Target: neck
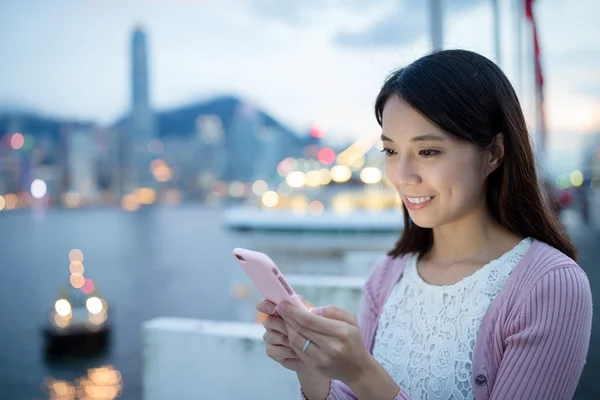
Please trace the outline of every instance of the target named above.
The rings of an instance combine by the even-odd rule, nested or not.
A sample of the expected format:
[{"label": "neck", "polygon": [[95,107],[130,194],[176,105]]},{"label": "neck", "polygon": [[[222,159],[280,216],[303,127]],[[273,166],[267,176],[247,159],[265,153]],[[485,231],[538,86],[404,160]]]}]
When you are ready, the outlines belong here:
[{"label": "neck", "polygon": [[457,221],[448,224],[433,228],[433,246],[426,258],[444,264],[450,264],[467,260],[481,260],[492,259],[514,247],[521,239],[501,226],[492,216],[484,202],[476,210]]}]

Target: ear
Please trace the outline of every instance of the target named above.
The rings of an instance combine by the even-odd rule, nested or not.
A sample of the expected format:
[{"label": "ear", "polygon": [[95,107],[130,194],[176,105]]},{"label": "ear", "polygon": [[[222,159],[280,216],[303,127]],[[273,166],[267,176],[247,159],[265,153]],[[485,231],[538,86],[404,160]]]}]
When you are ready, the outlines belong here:
[{"label": "ear", "polygon": [[494,139],[491,145],[487,156],[485,168],[486,168],[486,175],[490,174],[500,166],[503,160],[505,152],[504,139],[503,133],[498,133]]}]

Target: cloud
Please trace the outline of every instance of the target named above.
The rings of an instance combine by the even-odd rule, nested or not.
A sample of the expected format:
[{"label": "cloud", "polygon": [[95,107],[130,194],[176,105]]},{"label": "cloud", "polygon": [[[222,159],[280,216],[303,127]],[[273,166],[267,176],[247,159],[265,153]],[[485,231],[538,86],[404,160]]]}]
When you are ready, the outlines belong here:
[{"label": "cloud", "polygon": [[[406,44],[429,31],[429,1],[417,0],[406,0],[396,3],[394,8],[380,19],[360,31],[346,31],[340,32],[334,37],[334,41],[341,46],[362,48],[370,47],[396,46]],[[467,10],[483,2],[483,0],[452,0],[442,2],[445,8],[443,12],[454,14]]]}]

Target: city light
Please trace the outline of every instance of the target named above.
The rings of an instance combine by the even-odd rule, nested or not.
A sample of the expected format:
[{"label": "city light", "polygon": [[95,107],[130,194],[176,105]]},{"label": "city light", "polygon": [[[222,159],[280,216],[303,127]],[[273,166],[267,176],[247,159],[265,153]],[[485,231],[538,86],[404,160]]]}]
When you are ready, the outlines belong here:
[{"label": "city light", "polygon": [[243,183],[236,181],[234,181],[229,184],[228,189],[229,196],[236,198],[239,198],[243,196],[245,191],[245,187]]},{"label": "city light", "polygon": [[25,143],[25,139],[24,136],[20,133],[16,133],[11,136],[10,144],[11,146],[14,150],[18,150],[22,148]]},{"label": "city light", "polygon": [[85,282],[85,278],[80,274],[71,274],[70,278],[70,282],[74,289],[81,289],[83,286]]},{"label": "city light", "polygon": [[78,249],[71,249],[69,253],[69,258],[70,262],[83,262],[84,258],[82,251]]},{"label": "city light", "polygon": [[296,168],[297,168],[297,161],[291,158],[286,158],[279,163],[277,167],[277,173],[282,177],[284,177]]},{"label": "city light", "polygon": [[327,168],[323,168],[319,170],[320,178],[320,184],[322,185],[326,185],[330,183],[332,179],[331,178],[331,174],[330,170],[326,169]]},{"label": "city light", "polygon": [[374,184],[380,182],[382,178],[382,174],[380,170],[378,168],[374,167],[367,167],[363,169],[362,169],[360,173],[360,178],[364,183],[369,184]]},{"label": "city light", "polygon": [[36,179],[32,181],[31,188],[30,188],[32,196],[37,199],[41,199],[42,198],[46,195],[47,191],[47,186],[45,182],[40,179]]},{"label": "city light", "polygon": [[306,183],[305,181],[306,186],[311,187],[316,187],[321,185],[322,181],[322,176],[321,172],[316,170],[313,170],[306,173]]},{"label": "city light", "polygon": [[300,215],[305,213],[308,206],[308,199],[304,196],[294,196],[290,201],[290,207],[291,211],[295,214]]},{"label": "city light", "polygon": [[309,131],[311,136],[315,138],[323,138],[324,136],[324,132],[321,128],[316,125],[312,125]]},{"label": "city light", "polygon": [[122,198],[121,203],[122,208],[126,211],[133,212],[137,211],[140,207],[140,203],[137,196],[134,194],[128,194]]},{"label": "city light", "polygon": [[339,194],[334,197],[332,201],[332,207],[334,212],[341,215],[347,215],[351,213],[354,208],[354,203],[350,195],[344,194]]},{"label": "city light", "polygon": [[263,180],[258,180],[253,183],[252,188],[253,193],[258,196],[262,196],[267,190],[268,192],[268,183]]},{"label": "city light", "polygon": [[291,171],[286,177],[286,181],[287,185],[293,188],[298,188],[303,187],[306,181],[306,176],[303,172],[299,171]]},{"label": "city light", "polygon": [[91,297],[86,300],[86,307],[89,312],[93,314],[97,314],[101,312],[103,310],[103,306],[102,302],[99,298],[94,296],[95,297]]},{"label": "city light", "polygon": [[60,299],[55,302],[55,309],[56,313],[62,317],[65,317],[71,314],[71,306],[67,299]]},{"label": "city light", "polygon": [[134,191],[134,195],[137,197],[137,201],[141,204],[148,205],[154,203],[156,199],[156,192],[151,188],[139,188]]},{"label": "city light", "polygon": [[5,207],[7,210],[11,210],[17,208],[18,204],[18,198],[15,194],[11,193],[9,193],[4,196],[5,201]]},{"label": "city light", "polygon": [[95,286],[92,280],[88,278],[85,278],[85,280],[84,284],[81,289],[81,291],[85,294],[91,294],[94,290]]},{"label": "city light", "polygon": [[269,208],[277,206],[279,202],[279,196],[276,192],[272,191],[268,191],[263,194],[262,199],[261,199],[264,206]]},{"label": "city light", "polygon": [[351,170],[346,166],[342,165],[335,165],[331,170],[331,179],[336,182],[345,182],[349,180],[351,178],[352,174]]},{"label": "city light", "polygon": [[583,184],[584,178],[583,174],[580,170],[576,170],[570,173],[569,180],[572,186],[577,187],[581,186]]},{"label": "city light", "polygon": [[335,161],[336,155],[333,149],[329,148],[323,148],[321,149],[320,149],[317,155],[318,160],[322,163],[327,165],[331,164]]},{"label": "city light", "polygon": [[324,206],[322,202],[318,201],[313,201],[309,204],[308,209],[309,213],[313,216],[319,216],[323,213],[324,209]]},{"label": "city light", "polygon": [[80,261],[74,261],[70,263],[70,267],[69,267],[71,274],[80,275],[82,275],[84,272],[84,267],[82,262]]},{"label": "city light", "polygon": [[0,211],[1,211],[5,208],[6,202],[3,196],[1,194],[0,197]]}]

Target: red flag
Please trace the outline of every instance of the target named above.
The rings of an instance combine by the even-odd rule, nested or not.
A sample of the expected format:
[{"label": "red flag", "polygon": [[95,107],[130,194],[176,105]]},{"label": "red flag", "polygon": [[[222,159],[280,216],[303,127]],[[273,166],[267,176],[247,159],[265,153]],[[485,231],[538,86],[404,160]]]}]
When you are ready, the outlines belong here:
[{"label": "red flag", "polygon": [[547,135],[545,119],[543,89],[544,81],[542,67],[541,63],[540,48],[535,18],[533,11],[533,4],[536,0],[524,0],[525,4],[525,15],[531,26],[533,39],[534,53],[534,62],[536,85],[538,104],[537,104],[540,121],[539,122],[540,135],[542,143],[540,143],[541,147],[545,150],[546,135]]}]

